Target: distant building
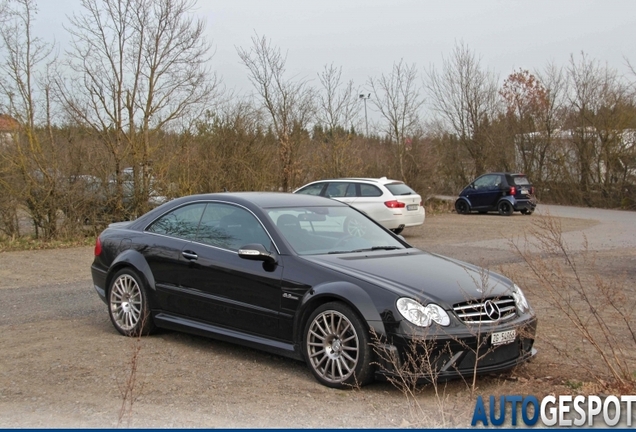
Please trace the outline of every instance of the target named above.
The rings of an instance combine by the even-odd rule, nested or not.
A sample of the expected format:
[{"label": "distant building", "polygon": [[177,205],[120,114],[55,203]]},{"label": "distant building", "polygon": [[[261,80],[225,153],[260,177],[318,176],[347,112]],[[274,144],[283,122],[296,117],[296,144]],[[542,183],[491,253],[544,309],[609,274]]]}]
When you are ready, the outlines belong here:
[{"label": "distant building", "polygon": [[19,127],[19,122],[10,116],[5,114],[0,114],[0,145],[4,146],[10,144],[13,140],[13,134],[18,131]]}]

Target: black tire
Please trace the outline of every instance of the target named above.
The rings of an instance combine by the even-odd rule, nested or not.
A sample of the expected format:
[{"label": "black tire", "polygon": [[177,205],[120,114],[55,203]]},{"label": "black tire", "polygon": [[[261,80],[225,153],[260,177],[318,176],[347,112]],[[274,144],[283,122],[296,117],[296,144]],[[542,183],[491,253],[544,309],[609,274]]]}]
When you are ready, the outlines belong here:
[{"label": "black tire", "polygon": [[468,204],[465,200],[461,199],[457,199],[455,203],[455,209],[458,214],[467,214],[470,212],[470,208]]},{"label": "black tire", "polygon": [[477,212],[480,214],[487,214],[487,211],[482,211],[484,210]]},{"label": "black tire", "polygon": [[511,203],[506,200],[503,200],[499,202],[498,207],[499,214],[503,216],[511,216],[514,210]]},{"label": "black tire", "polygon": [[148,301],[147,290],[142,278],[136,271],[131,268],[123,268],[114,275],[107,294],[109,315],[112,323],[116,330],[123,335],[133,337],[150,334],[155,330],[155,326],[151,316]]},{"label": "black tire", "polygon": [[521,209],[520,212],[524,215],[532,215],[532,214],[534,210],[526,209]]},{"label": "black tire", "polygon": [[397,235],[401,234],[402,231],[403,233],[404,228],[398,228],[394,229],[391,229],[392,232]]},{"label": "black tire", "polygon": [[374,380],[374,369],[372,365],[372,351],[370,343],[369,331],[366,326],[354,312],[345,304],[338,302],[331,302],[319,306],[310,316],[306,323],[304,331],[303,350],[306,361],[312,373],[321,384],[334,388],[351,388],[365,385]]}]

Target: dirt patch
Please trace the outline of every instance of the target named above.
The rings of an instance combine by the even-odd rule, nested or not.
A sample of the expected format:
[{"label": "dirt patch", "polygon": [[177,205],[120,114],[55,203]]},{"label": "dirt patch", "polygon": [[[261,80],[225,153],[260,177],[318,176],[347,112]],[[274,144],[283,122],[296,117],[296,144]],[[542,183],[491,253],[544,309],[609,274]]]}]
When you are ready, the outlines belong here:
[{"label": "dirt patch", "polygon": [[0,289],[49,284],[76,282],[90,278],[90,265],[93,259],[93,247],[81,247],[77,248],[11,252],[0,253]]},{"label": "dirt patch", "polygon": [[[119,425],[138,427],[404,427],[469,426],[477,394],[531,394],[541,397],[549,393],[599,392],[598,385],[561,354],[552,341],[573,333],[568,322],[555,311],[538,287],[524,283],[526,294],[538,313],[539,323],[536,346],[540,352],[533,361],[508,374],[479,377],[474,393],[462,380],[441,385],[437,397],[432,386],[422,386],[411,400],[387,383],[378,382],[360,390],[344,391],[329,389],[317,383],[304,363],[217,341],[173,332],[164,332],[138,340],[121,337],[110,324],[105,306],[93,291],[90,277],[91,247],[69,249],[0,253],[0,391],[0,427],[115,427]],[[403,231],[405,238],[414,245],[500,270],[513,275],[523,275],[525,268],[509,249],[493,249],[470,245],[474,241],[510,238],[511,233],[525,233],[539,216],[455,215],[430,215],[423,226]],[[598,251],[596,258],[598,275],[624,281],[627,286],[636,286],[636,247]],[[136,349],[139,353],[132,409],[119,419],[126,379],[130,376],[132,358]],[[600,221],[581,218],[561,218],[563,231],[582,231],[598,225]],[[585,356],[584,343],[575,345]]]}]

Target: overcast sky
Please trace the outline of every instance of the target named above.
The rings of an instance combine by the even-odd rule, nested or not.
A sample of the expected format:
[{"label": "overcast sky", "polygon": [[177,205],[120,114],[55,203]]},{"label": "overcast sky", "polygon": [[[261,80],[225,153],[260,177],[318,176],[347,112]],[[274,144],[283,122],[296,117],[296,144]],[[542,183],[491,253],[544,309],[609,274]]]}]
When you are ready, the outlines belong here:
[{"label": "overcast sky", "polygon": [[[215,50],[212,65],[227,86],[241,91],[250,90],[245,67],[240,64],[235,47],[249,48],[253,35],[266,36],[287,55],[289,73],[311,79],[328,63],[343,67],[343,78],[352,79],[362,90],[367,79],[390,71],[393,63],[402,59],[409,64],[415,63],[422,71],[432,65],[441,66],[443,56],[449,56],[457,42],[463,42],[481,58],[482,66],[492,69],[503,79],[514,70],[524,68],[532,71],[543,68],[550,60],[559,65],[566,65],[571,54],[578,56],[582,50],[591,57],[626,73],[625,57],[636,63],[636,0],[545,0],[468,0],[464,1],[366,0],[198,0],[197,14],[207,21],[207,33]],[[35,25],[46,38],[54,37],[63,49],[68,38],[62,25],[73,11],[80,12],[80,0],[39,0],[40,13]]]}]

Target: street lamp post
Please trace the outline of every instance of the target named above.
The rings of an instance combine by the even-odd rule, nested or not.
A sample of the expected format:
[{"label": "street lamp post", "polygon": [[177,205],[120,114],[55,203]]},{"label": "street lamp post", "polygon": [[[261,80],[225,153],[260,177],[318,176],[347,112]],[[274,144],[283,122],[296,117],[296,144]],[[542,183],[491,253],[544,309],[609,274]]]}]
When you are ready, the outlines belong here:
[{"label": "street lamp post", "polygon": [[371,94],[370,93],[366,94],[368,95],[362,94],[359,95],[359,99],[361,99],[364,101],[365,115],[366,137],[367,135],[367,138],[369,134],[368,127],[367,107],[367,100],[370,99]]}]

